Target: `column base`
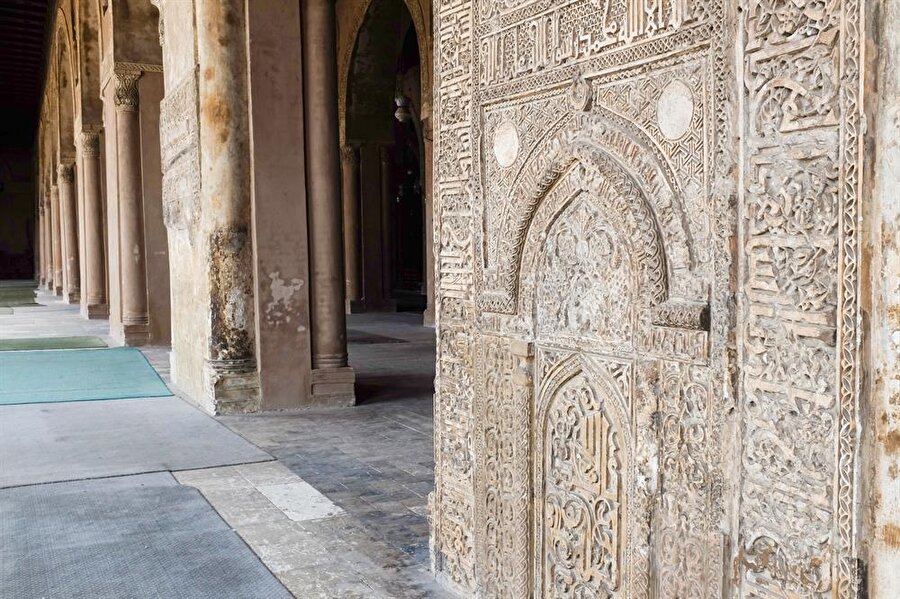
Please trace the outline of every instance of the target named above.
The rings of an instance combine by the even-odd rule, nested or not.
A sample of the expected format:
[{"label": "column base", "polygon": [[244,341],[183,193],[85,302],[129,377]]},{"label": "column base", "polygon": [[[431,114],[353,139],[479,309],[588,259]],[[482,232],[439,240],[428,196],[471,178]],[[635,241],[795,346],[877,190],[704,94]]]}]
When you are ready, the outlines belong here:
[{"label": "column base", "polygon": [[349,407],[355,405],[355,372],[350,366],[340,368],[316,369],[311,371],[310,400],[309,405],[313,407]]},{"label": "column base", "polygon": [[124,345],[134,347],[148,345],[150,341],[149,324],[144,323],[142,324],[123,324],[122,331],[122,337]]},{"label": "column base", "polygon": [[80,291],[76,290],[74,291],[69,291],[66,295],[66,302],[69,304],[80,304]]},{"label": "column base", "polygon": [[205,408],[214,415],[249,413],[258,411],[260,406],[260,388],[258,371],[254,360],[207,360],[204,367]]},{"label": "column base", "polygon": [[397,303],[395,299],[373,300],[369,301],[364,299],[348,301],[348,305],[347,314],[355,314],[371,312],[397,312]]},{"label": "column base", "polygon": [[433,328],[436,326],[435,319],[435,314],[433,305],[429,305],[426,309],[423,314],[423,326],[426,327]]},{"label": "column base", "polygon": [[63,290],[62,286],[56,286],[53,290],[54,295],[61,297],[63,296]]},{"label": "column base", "polygon": [[109,306],[106,304],[88,304],[86,308],[86,317],[90,320],[97,320],[108,319],[109,315]]}]

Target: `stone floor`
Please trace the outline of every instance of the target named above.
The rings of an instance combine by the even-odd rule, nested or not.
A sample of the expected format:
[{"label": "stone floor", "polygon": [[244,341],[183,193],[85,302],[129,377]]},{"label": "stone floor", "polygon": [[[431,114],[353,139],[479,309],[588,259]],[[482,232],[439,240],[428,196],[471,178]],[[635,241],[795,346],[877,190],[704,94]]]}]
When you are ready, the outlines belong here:
[{"label": "stone floor", "polygon": [[[296,537],[324,550],[312,553],[329,562],[326,584],[343,592],[335,596],[420,597],[444,597],[429,574],[426,502],[434,484],[432,426],[434,362],[434,330],[422,327],[419,314],[352,314],[348,319],[351,361],[357,375],[358,406],[351,409],[220,417],[220,421],[272,455],[300,479],[311,485],[341,510],[341,514],[330,519],[305,521],[296,525]],[[321,591],[323,569],[314,562],[308,568],[280,577],[291,590],[310,597]],[[217,500],[208,498],[218,510]],[[234,528],[242,535],[240,524]]]},{"label": "stone floor", "polygon": [[[425,500],[433,487],[432,396],[434,369],[434,331],[421,326],[418,314],[351,315],[348,322],[351,362],[357,372],[359,404],[356,408],[223,417],[216,420],[272,456],[276,461],[173,472],[176,482],[198,489],[206,501],[275,577],[296,597],[445,597],[428,572],[428,537]],[[37,308],[15,308],[13,314],[0,314],[0,338],[91,335],[107,338],[106,322],[81,320],[76,309],[42,293]],[[167,379],[168,349],[160,347],[143,350],[153,366]],[[0,463],[15,463],[14,456],[0,456]]]}]

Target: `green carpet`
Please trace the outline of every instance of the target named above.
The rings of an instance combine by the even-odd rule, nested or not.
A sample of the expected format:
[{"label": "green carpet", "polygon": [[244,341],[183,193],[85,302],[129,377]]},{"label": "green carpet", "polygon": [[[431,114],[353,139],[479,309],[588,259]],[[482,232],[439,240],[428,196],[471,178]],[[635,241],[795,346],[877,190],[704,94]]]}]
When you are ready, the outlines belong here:
[{"label": "green carpet", "polygon": [[30,305],[36,304],[35,297],[36,287],[32,281],[29,285],[21,284],[9,284],[10,282],[5,281],[0,284],[0,307],[12,307]]},{"label": "green carpet", "polygon": [[12,315],[15,311],[10,307],[0,307],[0,315]]},{"label": "green carpet", "polygon": [[112,348],[56,351],[24,351],[0,353],[0,405],[140,398],[168,396],[172,394],[141,352],[133,348]]},{"label": "green carpet", "polygon": [[104,348],[108,346],[101,338],[92,336],[75,336],[73,337],[22,338],[20,339],[0,339],[0,351],[54,350],[59,349]]}]

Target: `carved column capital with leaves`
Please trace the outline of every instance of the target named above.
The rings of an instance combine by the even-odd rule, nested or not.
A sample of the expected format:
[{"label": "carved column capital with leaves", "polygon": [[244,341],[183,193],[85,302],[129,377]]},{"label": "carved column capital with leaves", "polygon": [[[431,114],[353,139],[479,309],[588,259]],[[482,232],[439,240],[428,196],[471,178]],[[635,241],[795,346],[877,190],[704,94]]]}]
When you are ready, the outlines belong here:
[{"label": "carved column capital with leaves", "polygon": [[139,98],[138,81],[142,73],[141,71],[125,70],[114,72],[115,82],[115,87],[114,100],[117,110],[122,111],[137,111],[139,107]]},{"label": "carved column capital with leaves", "polygon": [[90,129],[81,131],[80,140],[83,157],[96,158],[100,156],[99,135],[99,131]]},{"label": "carved column capital with leaves", "polygon": [[60,163],[57,168],[58,179],[64,182],[69,183],[74,182],[74,165],[70,163]]}]

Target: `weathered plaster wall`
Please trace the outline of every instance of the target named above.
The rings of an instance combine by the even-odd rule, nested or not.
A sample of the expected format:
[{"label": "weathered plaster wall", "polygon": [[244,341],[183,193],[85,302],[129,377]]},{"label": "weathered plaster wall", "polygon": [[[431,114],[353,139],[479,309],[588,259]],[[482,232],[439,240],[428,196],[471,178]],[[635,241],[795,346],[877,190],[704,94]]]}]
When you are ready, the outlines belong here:
[{"label": "weathered plaster wall", "polygon": [[108,292],[110,332],[114,336],[121,337],[121,280],[120,259],[119,214],[118,166],[115,158],[118,154],[116,115],[116,108],[114,102],[114,85],[106,85],[102,90],[104,134],[104,154],[107,158],[105,171],[107,242]]},{"label": "weathered plaster wall", "polygon": [[150,320],[150,339],[154,344],[169,345],[171,336],[170,284],[167,232],[163,217],[161,160],[160,155],[160,103],[163,97],[163,74],[157,72],[143,74],[139,82],[141,101],[141,169],[143,180],[143,215],[147,276],[147,290]]}]

